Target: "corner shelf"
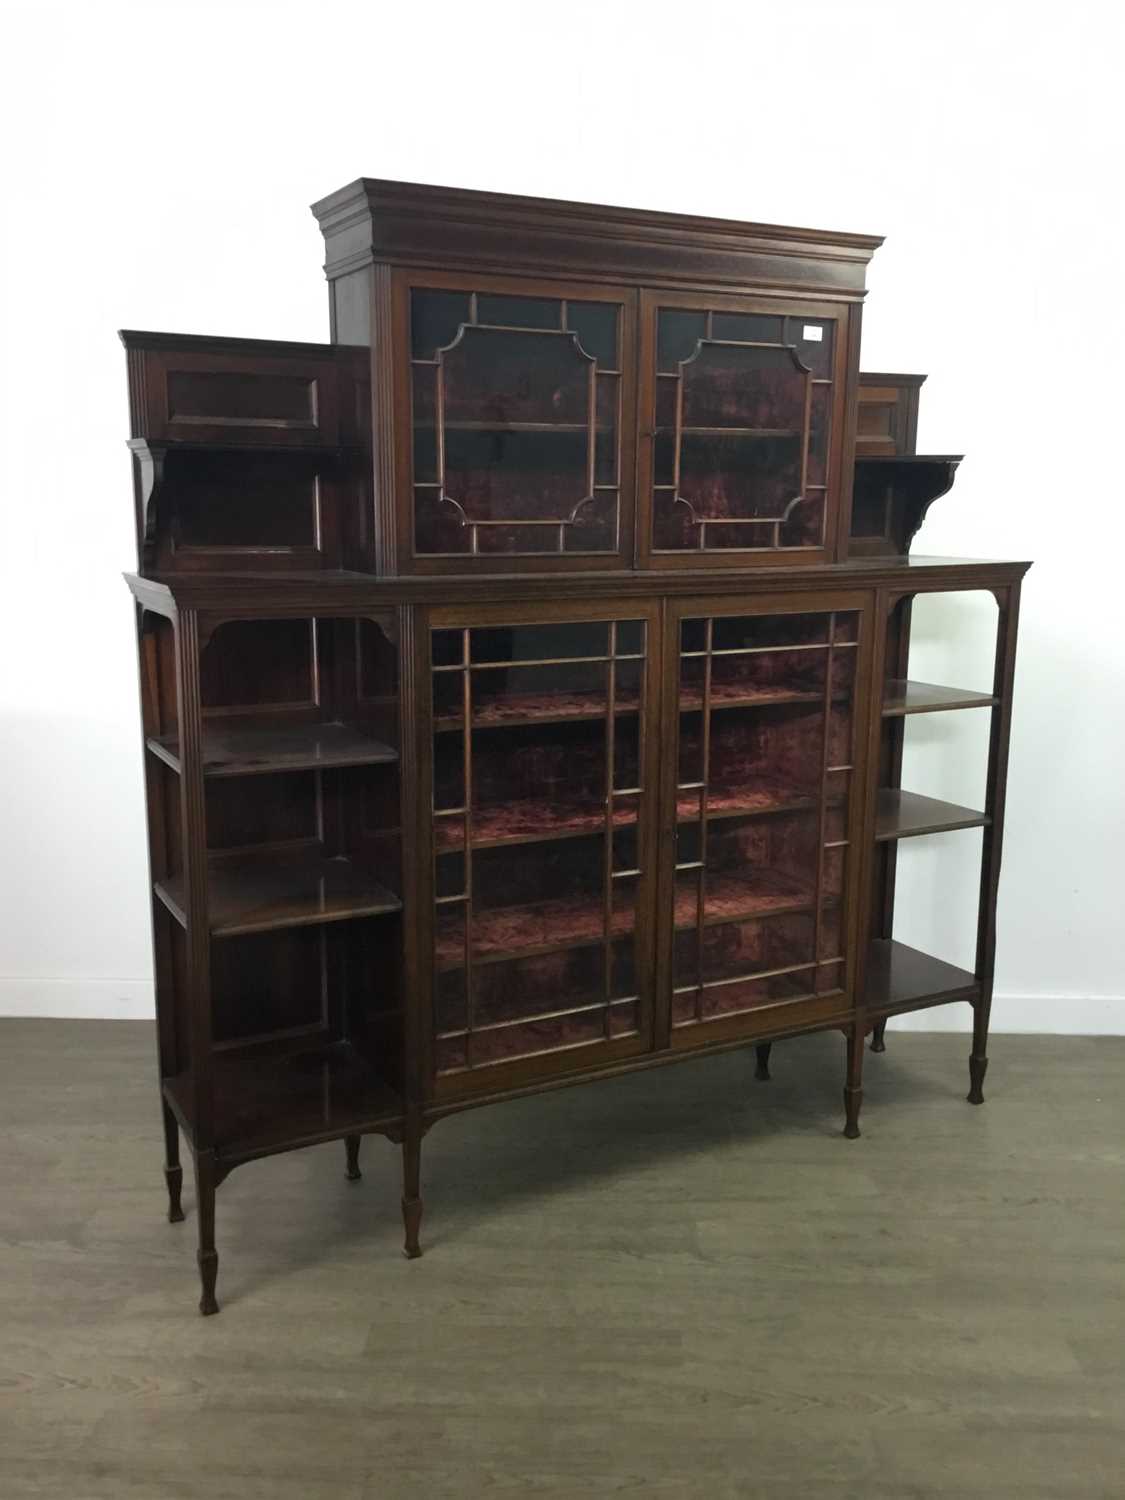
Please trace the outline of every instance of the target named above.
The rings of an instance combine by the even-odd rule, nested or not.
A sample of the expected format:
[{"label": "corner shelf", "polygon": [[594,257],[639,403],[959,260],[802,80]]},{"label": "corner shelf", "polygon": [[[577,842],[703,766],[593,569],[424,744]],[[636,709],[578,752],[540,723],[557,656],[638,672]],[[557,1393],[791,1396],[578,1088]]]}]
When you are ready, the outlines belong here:
[{"label": "corner shelf", "polygon": [[875,839],[879,842],[941,832],[987,826],[991,820],[986,813],[911,792],[884,788],[877,792]]},{"label": "corner shelf", "polygon": [[[403,1119],[402,1101],[352,1043],[345,1041],[308,1043],[285,1052],[217,1053],[210,1058],[216,1152],[227,1164],[353,1134],[393,1127]],[[164,1092],[185,1131],[194,1140],[194,1102],[190,1072],[164,1079]]]},{"label": "corner shelf", "polygon": [[957,1000],[974,1001],[979,994],[980,984],[973,974],[892,939],[876,939],[868,945],[865,985],[866,1008],[869,1014],[888,1014],[897,1010],[916,1009]]},{"label": "corner shelf", "polygon": [[[230,937],[401,911],[401,899],[345,858],[327,858],[317,855],[271,861],[261,856],[211,862],[208,873],[208,907],[211,936]],[[154,883],[154,892],[181,926],[187,927],[187,892],[182,873]]]},{"label": "corner shelf", "polygon": [[[398,762],[398,752],[355,726],[340,722],[319,722],[266,728],[206,728],[202,740],[203,775],[208,779],[254,775],[291,770],[340,768],[350,766]],[[182,772],[179,739],[173,735],[147,739],[147,749],[178,773]]]},{"label": "corner shelf", "polygon": [[901,679],[892,679],[885,683],[882,712],[884,718],[931,712],[954,710],[995,705],[999,700],[992,695],[932,684]]}]

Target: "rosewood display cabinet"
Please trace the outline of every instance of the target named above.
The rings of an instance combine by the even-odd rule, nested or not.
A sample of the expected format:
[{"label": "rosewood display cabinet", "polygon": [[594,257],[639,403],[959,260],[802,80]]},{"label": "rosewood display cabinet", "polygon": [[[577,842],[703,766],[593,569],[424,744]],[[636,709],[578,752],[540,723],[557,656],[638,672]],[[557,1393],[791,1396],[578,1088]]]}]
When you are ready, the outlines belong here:
[{"label": "rosewood display cabinet", "polygon": [[[348,1177],[357,1178],[361,1136],[381,1133],[403,1146],[406,1254],[419,1255],[421,1138],[435,1121],[481,1103],[752,1043],[763,1078],[774,1040],[831,1028],[846,1036],[845,1135],[857,1136],[865,1035],[881,1050],[888,1016],[956,999],[974,1008],[970,1099],[980,1103],[986,1056],[1019,588],[1027,564],[910,557],[909,542],[958,462],[914,453],[920,376],[860,375],[859,336],[866,265],[879,239],[363,180],[315,205],[327,247],[332,342],[326,346],[126,332],[139,567],[131,576],[139,641],[163,1117],[170,1218],[181,1219],[181,1134],[194,1160],[203,1312],[216,1311],[215,1188],[235,1166],[272,1153],[342,1138]],[[982,828],[978,953],[970,971],[894,940],[895,849],[903,837]],[[944,687],[909,680],[910,602],[920,594],[969,589],[994,594],[999,617],[992,682]],[[902,786],[904,726],[909,715],[965,709],[990,714],[986,796],[979,810],[951,805]]]}]

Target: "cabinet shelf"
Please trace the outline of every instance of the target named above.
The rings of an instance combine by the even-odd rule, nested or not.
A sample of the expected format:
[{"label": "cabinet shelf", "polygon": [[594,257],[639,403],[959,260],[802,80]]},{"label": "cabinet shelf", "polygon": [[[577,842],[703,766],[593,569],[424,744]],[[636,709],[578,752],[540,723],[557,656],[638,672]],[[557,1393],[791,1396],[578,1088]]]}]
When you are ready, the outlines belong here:
[{"label": "cabinet shelf", "polygon": [[[814,810],[820,806],[819,794],[790,784],[763,778],[753,783],[727,788],[709,787],[707,806],[709,821],[744,816],[767,815]],[[700,795],[698,791],[683,791],[677,791],[677,815],[679,823],[699,821]],[[844,799],[830,796],[827,800],[829,806],[841,806]]]},{"label": "cabinet shelf", "polygon": [[[354,725],[335,722],[279,726],[268,728],[208,728],[204,730],[202,751],[203,773],[208,779],[307,769],[324,769],[397,762],[398,752]],[[175,735],[146,740],[150,751],[177,772],[181,771],[180,746]]]},{"label": "cabinet shelf", "polygon": [[[604,907],[600,896],[561,898],[520,907],[506,907],[475,914],[473,922],[473,966],[534,957],[556,951],[600,943],[604,936]],[[703,923],[707,926],[813,910],[815,903],[811,892],[790,878],[768,871],[750,873],[708,873]],[[464,960],[459,918],[438,918],[435,948],[438,969],[446,971],[462,968]],[[678,931],[696,927],[698,914],[695,877],[680,874],[677,878],[674,921]],[[634,927],[634,911],[626,907],[612,912],[611,933],[614,938],[629,935]]]},{"label": "cabinet shelf", "polygon": [[[605,811],[602,805],[571,806],[535,801],[513,801],[494,807],[476,807],[473,812],[471,848],[480,849],[584,837],[603,831],[605,825]],[[452,815],[436,815],[434,821],[434,846],[439,853],[458,851],[464,848],[463,816]],[[637,823],[637,805],[623,802],[614,813],[613,826],[616,830]]]},{"label": "cabinet shelf", "polygon": [[[212,937],[228,937],[389,913],[401,910],[401,899],[345,858],[325,858],[319,856],[268,860],[260,856],[211,862],[208,874],[208,911]],[[180,874],[155,883],[154,891],[180,925],[187,926],[187,899],[185,878]]]},{"label": "cabinet shelf", "polygon": [[[528,422],[493,420],[467,421],[446,421],[441,424],[445,432],[472,432],[504,434],[508,433],[553,434],[588,434],[591,428],[587,422]],[[415,430],[431,430],[434,423],[414,423]],[[595,430],[605,432],[613,430],[600,423]]]},{"label": "cabinet shelf", "polygon": [[960,999],[973,1000],[979,995],[979,983],[973,974],[892,939],[876,939],[868,945],[865,984],[866,1005],[869,1013],[879,1014],[940,1004]]},{"label": "cabinet shelf", "polygon": [[998,700],[990,694],[973,692],[956,688],[902,679],[892,679],[885,684],[882,711],[884,717],[892,717],[921,713],[943,711],[994,705]]},{"label": "cabinet shelf", "polygon": [[926,834],[986,826],[991,820],[985,813],[911,792],[885,788],[878,791],[876,814],[876,841],[887,841]]},{"label": "cabinet shelf", "polygon": [[[605,690],[587,692],[534,694],[528,693],[513,694],[497,700],[476,705],[472,720],[472,728],[516,727],[525,725],[597,721],[606,718],[608,702]],[[620,715],[635,713],[639,710],[638,694],[618,689],[615,699],[615,714]],[[434,729],[438,732],[460,731],[465,725],[461,715],[442,715],[435,718]]]},{"label": "cabinet shelf", "polygon": [[[472,849],[555,841],[600,833],[606,825],[603,805],[569,806],[538,801],[513,801],[492,808],[474,807]],[[708,821],[814,810],[820,805],[817,794],[781,783],[764,780],[752,784],[729,788],[710,788],[708,799]],[[434,814],[434,847],[441,854],[458,851],[464,848],[463,813]],[[677,791],[677,819],[681,824],[699,821],[699,791]],[[618,829],[637,824],[637,803],[623,799],[614,814],[613,827]],[[829,806],[842,805],[842,798],[829,798]]]},{"label": "cabinet shelf", "polygon": [[[218,1155],[228,1163],[392,1125],[402,1119],[402,1102],[351,1042],[307,1043],[290,1051],[247,1054],[215,1053],[211,1060],[215,1139]],[[164,1079],[164,1092],[185,1130],[194,1139],[194,1103],[190,1073]]]},{"label": "cabinet shelf", "polygon": [[[713,710],[733,708],[795,704],[822,704],[824,699],[824,690],[819,687],[807,688],[786,685],[754,687],[744,684],[712,682],[710,706]],[[699,712],[703,705],[703,690],[689,685],[680,692],[679,706],[681,712]],[[833,701],[843,701],[842,696],[833,694]]]},{"label": "cabinet shelf", "polygon": [[[683,426],[678,429],[682,436],[692,435],[730,437],[746,437],[762,439],[795,438],[801,435],[797,428],[767,428],[732,426]],[[659,426],[654,429],[655,434],[676,432],[676,428],[669,426]]]}]

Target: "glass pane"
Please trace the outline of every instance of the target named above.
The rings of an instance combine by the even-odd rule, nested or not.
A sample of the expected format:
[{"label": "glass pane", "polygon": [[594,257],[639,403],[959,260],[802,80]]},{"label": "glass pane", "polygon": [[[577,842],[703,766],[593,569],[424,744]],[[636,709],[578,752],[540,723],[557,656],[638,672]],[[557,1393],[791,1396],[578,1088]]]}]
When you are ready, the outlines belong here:
[{"label": "glass pane", "polygon": [[618,481],[617,467],[618,457],[616,435],[620,389],[620,379],[616,376],[602,376],[596,380],[596,432],[595,483],[599,485],[615,485]]},{"label": "glass pane", "polygon": [[786,320],[786,342],[793,345],[800,362],[818,378],[830,378],[832,374],[834,339],[834,323],[830,320],[799,317],[791,317]]},{"label": "glass pane", "polygon": [[578,336],[582,349],[606,369],[616,369],[620,367],[618,348],[618,324],[617,309],[609,304],[598,304],[569,301],[567,305],[567,327]]},{"label": "glass pane", "polygon": [[558,300],[496,295],[482,293],[478,296],[477,322],[483,325],[495,325],[525,328],[557,329],[561,327],[561,304]]},{"label": "glass pane", "polygon": [[[753,433],[725,435],[714,432],[684,432],[681,440],[679,494],[696,521],[755,518],[768,521],[785,520],[788,509],[801,495],[801,440],[797,434],[767,438]],[[749,533],[733,545],[764,545],[762,539]]]},{"label": "glass pane", "polygon": [[471,549],[471,537],[468,529],[462,525],[462,518],[456,508],[441,499],[440,488],[417,488],[414,493],[415,534],[414,538],[415,552],[420,555],[445,555],[468,554]]},{"label": "glass pane", "polygon": [[470,633],[470,659],[474,663],[551,661],[560,658],[605,658],[608,652],[609,624],[603,621],[586,622],[534,623],[474,628]]},{"label": "glass pane", "polygon": [[699,341],[706,335],[706,313],[673,309],[663,309],[659,312],[657,327],[657,369],[662,372],[676,373],[678,364],[696,353]]},{"label": "glass pane", "polygon": [[813,492],[791,509],[788,518],[780,527],[778,545],[783,548],[811,547],[822,545],[824,536],[825,495]]},{"label": "glass pane", "polygon": [[413,371],[415,550],[426,555],[606,553],[617,549],[620,470],[620,383],[619,368],[620,309],[616,305],[499,294],[416,290],[412,294],[412,347],[416,362]]},{"label": "glass pane", "polygon": [[618,510],[616,490],[597,493],[593,499],[583,504],[576,514],[572,525],[565,528],[564,550],[569,553],[596,553],[616,550],[618,543]]},{"label": "glass pane", "polygon": [[831,391],[829,386],[819,385],[813,387],[811,396],[807,480],[808,486],[822,486],[826,483],[830,428]]},{"label": "glass pane", "polygon": [[467,292],[414,289],[411,299],[411,334],[412,356],[416,359],[434,360],[439,349],[454,343],[461,325],[469,320],[470,300]]},{"label": "glass pane", "polygon": [[683,367],[683,428],[710,427],[746,429],[755,432],[780,432],[798,438],[804,429],[804,413],[808,377],[787,349],[763,347],[704,344],[696,358]]},{"label": "glass pane", "polygon": [[658,551],[803,548],[823,546],[833,405],[834,320],[761,313],[664,308],[657,313],[657,375],[654,383],[653,434],[653,545]]},{"label": "glass pane", "polygon": [[712,321],[712,337],[719,340],[776,344],[782,343],[782,318],[778,315],[721,312],[715,311]]},{"label": "glass pane", "polygon": [[[852,612],[733,616],[682,621],[681,634],[678,824],[673,963],[673,1024],[684,1025],[811,995],[837,985],[841,950],[852,729],[851,701],[858,617]],[[829,961],[818,976],[817,958]]]},{"label": "glass pane", "polygon": [[[434,702],[447,701],[447,716],[435,718],[436,965],[439,975],[463,971],[465,1006],[462,1036],[437,1038],[438,1068],[446,1073],[493,1065],[520,1056],[602,1042],[636,1031],[639,1021],[634,941],[640,885],[638,823],[642,815],[639,708],[644,627],[636,621],[490,625],[434,634]],[[468,812],[442,818],[439,810],[462,791],[466,760],[470,787]],[[458,696],[468,684],[470,725],[466,747]]]}]

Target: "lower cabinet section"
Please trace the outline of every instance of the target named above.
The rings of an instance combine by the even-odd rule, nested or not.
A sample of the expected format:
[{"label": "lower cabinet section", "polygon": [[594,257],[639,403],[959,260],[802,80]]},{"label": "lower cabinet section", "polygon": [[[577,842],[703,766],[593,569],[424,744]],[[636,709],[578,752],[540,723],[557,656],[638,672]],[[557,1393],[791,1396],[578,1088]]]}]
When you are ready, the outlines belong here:
[{"label": "lower cabinet section", "polygon": [[423,635],[430,694],[422,731],[424,778],[430,789],[421,843],[428,852],[425,947],[429,955],[431,1082],[436,1100],[518,1087],[526,1081],[598,1067],[625,1056],[801,1028],[850,1009],[862,773],[861,696],[868,692],[870,632],[867,594],[780,595],[758,609],[741,600],[670,605],[662,634],[657,606],[624,604],[602,615],[558,602],[532,607],[433,609]]}]

